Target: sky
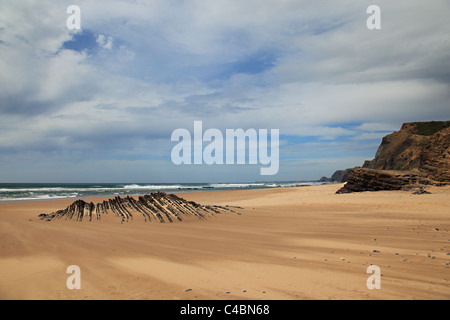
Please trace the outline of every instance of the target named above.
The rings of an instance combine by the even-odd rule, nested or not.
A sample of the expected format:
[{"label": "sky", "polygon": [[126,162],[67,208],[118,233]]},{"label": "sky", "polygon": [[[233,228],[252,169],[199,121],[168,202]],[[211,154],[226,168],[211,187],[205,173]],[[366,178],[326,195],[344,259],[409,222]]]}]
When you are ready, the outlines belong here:
[{"label": "sky", "polygon": [[[383,136],[400,129],[402,123],[416,121],[450,120],[450,1],[440,0],[370,0],[314,1],[292,0],[132,0],[64,1],[0,0],[0,182],[88,182],[96,183],[119,182],[150,183],[231,182],[316,180],[337,170],[362,165],[364,161],[373,158]],[[170,158],[176,142],[171,141],[172,132],[181,127],[193,132],[194,121],[202,121],[204,129],[279,129],[279,169],[276,175],[260,176],[260,164],[231,165],[175,165]],[[380,7],[381,29],[369,30],[365,24],[370,15],[366,10],[373,3]],[[66,22],[70,15],[66,11],[71,4],[80,7],[81,30],[69,30]]]}]

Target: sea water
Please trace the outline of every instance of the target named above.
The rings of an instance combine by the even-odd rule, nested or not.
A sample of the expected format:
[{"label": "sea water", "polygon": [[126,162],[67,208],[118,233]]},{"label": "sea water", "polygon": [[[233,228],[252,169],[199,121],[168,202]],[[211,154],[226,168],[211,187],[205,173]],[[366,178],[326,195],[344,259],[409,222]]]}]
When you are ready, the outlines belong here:
[{"label": "sea water", "polygon": [[108,183],[104,184],[92,183],[77,183],[79,184],[66,183],[0,183],[0,201],[46,200],[71,198],[113,196],[140,195],[149,194],[153,192],[158,192],[175,193],[201,191],[224,190],[254,189],[284,187],[304,185],[319,185],[323,183],[312,181],[293,181],[289,182],[266,182],[244,183],[144,183]]}]

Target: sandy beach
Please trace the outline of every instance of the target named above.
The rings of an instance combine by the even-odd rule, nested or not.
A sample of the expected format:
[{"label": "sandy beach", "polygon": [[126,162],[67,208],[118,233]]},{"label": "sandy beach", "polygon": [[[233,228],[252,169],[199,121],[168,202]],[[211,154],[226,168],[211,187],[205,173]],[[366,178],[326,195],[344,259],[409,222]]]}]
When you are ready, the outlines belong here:
[{"label": "sandy beach", "polygon": [[[435,187],[427,189],[431,194],[413,195],[411,191],[389,191],[346,194],[334,194],[343,184],[253,190],[200,192],[178,194],[183,198],[203,204],[242,206],[241,214],[222,214],[203,220],[190,219],[186,221],[162,224],[145,222],[143,217],[136,216],[129,222],[121,223],[120,218],[110,215],[99,220],[77,222],[72,220],[41,221],[37,215],[41,213],[48,213],[67,207],[74,200],[38,201],[0,204],[0,299],[265,299],[450,299],[450,239],[448,231],[450,227],[450,187]],[[81,271],[81,289],[69,290],[65,283],[70,274],[66,273],[68,265],[78,265]],[[369,265],[378,265],[381,271],[381,289],[368,290],[366,283],[369,276],[366,272]],[[88,199],[94,202],[102,199]]]}]

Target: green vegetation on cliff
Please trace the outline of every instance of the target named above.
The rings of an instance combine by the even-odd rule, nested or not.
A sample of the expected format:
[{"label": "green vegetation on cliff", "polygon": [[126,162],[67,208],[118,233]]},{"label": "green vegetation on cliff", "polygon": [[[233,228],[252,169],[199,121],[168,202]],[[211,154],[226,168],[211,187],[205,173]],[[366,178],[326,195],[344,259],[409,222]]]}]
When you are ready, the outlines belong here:
[{"label": "green vegetation on cliff", "polygon": [[419,122],[411,123],[415,125],[415,127],[412,133],[420,135],[430,136],[441,130],[445,128],[450,127],[450,121],[432,121],[430,122]]}]

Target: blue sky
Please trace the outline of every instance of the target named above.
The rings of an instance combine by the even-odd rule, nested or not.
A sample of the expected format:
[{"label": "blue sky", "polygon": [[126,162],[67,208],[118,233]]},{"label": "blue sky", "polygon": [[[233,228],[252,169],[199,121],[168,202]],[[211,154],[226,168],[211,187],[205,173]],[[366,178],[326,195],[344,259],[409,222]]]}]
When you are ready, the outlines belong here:
[{"label": "blue sky", "polygon": [[[368,30],[366,9],[373,2],[352,0],[334,1],[205,0],[179,1],[173,0],[125,1],[12,1],[0,0],[0,182],[240,182],[264,180],[309,180],[331,175],[335,170],[362,165],[364,160],[373,158],[383,136],[399,128],[406,121],[450,120],[450,89],[448,1],[376,1],[381,9],[381,30]],[[280,129],[280,169],[276,176],[259,176],[260,165],[209,165],[174,166],[169,155],[175,143],[170,140],[172,131],[179,128],[193,129],[194,120],[201,120],[205,129]],[[77,4],[81,10],[81,31],[71,31],[66,28],[67,6]]]}]

